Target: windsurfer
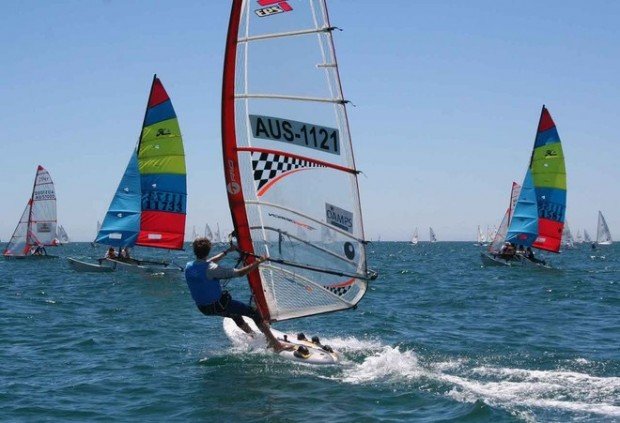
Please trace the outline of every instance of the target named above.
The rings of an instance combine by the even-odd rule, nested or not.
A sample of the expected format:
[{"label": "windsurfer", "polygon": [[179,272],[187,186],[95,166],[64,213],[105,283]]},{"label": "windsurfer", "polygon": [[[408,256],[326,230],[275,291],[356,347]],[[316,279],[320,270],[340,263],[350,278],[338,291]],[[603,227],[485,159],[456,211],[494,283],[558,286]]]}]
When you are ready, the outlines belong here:
[{"label": "windsurfer", "polygon": [[264,334],[268,341],[268,346],[279,352],[289,348],[280,343],[271,331],[267,323],[263,320],[258,311],[239,301],[233,300],[230,294],[226,291],[222,291],[220,280],[242,277],[254,270],[267,259],[263,257],[257,258],[253,263],[237,269],[221,267],[216,264],[230,252],[237,249],[232,244],[227,250],[212,257],[207,258],[211,250],[211,241],[206,238],[198,238],[193,241],[193,248],[196,259],[187,263],[185,270],[185,278],[192,297],[198,308],[203,314],[230,317],[246,333],[254,333],[248,324],[244,321],[242,316],[250,317]]}]

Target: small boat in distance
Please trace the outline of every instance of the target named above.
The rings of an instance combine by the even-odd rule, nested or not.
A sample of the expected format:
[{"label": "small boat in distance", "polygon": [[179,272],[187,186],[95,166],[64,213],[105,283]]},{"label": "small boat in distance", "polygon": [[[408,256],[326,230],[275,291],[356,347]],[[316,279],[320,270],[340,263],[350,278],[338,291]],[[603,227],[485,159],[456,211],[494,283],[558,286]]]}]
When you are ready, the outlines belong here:
[{"label": "small boat in distance", "polygon": [[419,241],[418,228],[416,227],[415,229],[411,240],[411,244],[416,245],[417,245]]},{"label": "small boat in distance", "polygon": [[562,247],[564,247],[567,249],[574,249],[576,243],[568,224],[568,222],[565,222],[565,224],[562,235]]},{"label": "small boat in distance", "polygon": [[36,172],[32,193],[16,228],[10,240],[3,253],[4,258],[16,258],[21,259],[30,258],[34,259],[47,258],[57,258],[57,256],[48,255],[45,247],[59,245],[56,238],[57,228],[57,214],[54,184],[48,171],[39,165]]},{"label": "small boat in distance", "polygon": [[601,211],[598,211],[597,235],[596,243],[600,245],[610,245],[613,243],[610,231],[605,219]]},{"label": "small boat in distance", "polygon": [[437,241],[436,235],[432,227],[429,227],[429,241],[432,243],[438,242]]}]

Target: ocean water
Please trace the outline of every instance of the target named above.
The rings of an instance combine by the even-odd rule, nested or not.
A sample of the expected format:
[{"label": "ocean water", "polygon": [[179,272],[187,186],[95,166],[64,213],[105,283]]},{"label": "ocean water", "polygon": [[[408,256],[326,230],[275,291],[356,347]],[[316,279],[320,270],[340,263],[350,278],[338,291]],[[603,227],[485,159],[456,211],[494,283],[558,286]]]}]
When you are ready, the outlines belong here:
[{"label": "ocean water", "polygon": [[[558,270],[480,267],[479,248],[469,243],[404,244],[387,242],[371,244],[370,264],[381,273],[356,310],[275,324],[280,329],[315,335],[344,353],[340,366],[320,367],[287,362],[259,347],[234,348],[223,332],[221,318],[202,316],[194,307],[182,277],[76,273],[69,268],[65,259],[38,261],[0,261],[0,421],[309,421],[455,421],[478,422],[548,421],[620,421],[620,248],[616,245],[592,251],[587,245],[550,258]],[[85,244],[72,244],[54,249],[61,257],[98,255],[103,252]],[[244,278],[228,285],[236,298],[244,300],[249,296]],[[173,253],[177,262],[187,261],[189,252]]]}]

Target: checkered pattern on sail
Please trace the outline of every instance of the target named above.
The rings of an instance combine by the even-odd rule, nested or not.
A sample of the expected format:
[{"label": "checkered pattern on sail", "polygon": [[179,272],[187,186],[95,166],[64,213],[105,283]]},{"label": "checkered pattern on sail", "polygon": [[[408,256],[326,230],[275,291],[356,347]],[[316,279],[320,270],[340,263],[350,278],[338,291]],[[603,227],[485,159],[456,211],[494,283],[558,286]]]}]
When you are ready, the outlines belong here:
[{"label": "checkered pattern on sail", "polygon": [[252,153],[252,164],[254,179],[257,183],[257,191],[261,190],[269,181],[287,172],[297,169],[315,167],[324,167],[310,161],[280,154],[270,153]]}]

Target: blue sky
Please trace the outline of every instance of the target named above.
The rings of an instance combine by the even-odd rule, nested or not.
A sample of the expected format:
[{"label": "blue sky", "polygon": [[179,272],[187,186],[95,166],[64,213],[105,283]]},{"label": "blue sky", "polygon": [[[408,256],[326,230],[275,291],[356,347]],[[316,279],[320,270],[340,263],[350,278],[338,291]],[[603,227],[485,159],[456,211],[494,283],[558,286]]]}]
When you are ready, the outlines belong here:
[{"label": "blue sky", "polygon": [[[620,214],[617,210],[619,168],[620,52],[620,3],[609,1],[494,2],[333,0],[329,4],[332,23],[344,31],[334,33],[345,96],[356,105],[349,110],[357,166],[365,173],[360,180],[367,238],[407,240],[417,225],[424,240],[431,225],[441,241],[473,239],[477,225],[498,224],[507,205],[511,181],[521,182],[530,156],[541,105],[546,104],[554,118],[565,149],[568,177],[568,218],[573,230],[584,227],[594,234],[597,209],[604,211],[613,234],[620,238]],[[47,167],[56,183],[59,220],[75,240],[92,240],[97,220],[102,219],[138,136],[153,72],[159,75],[173,100],[184,136],[188,171],[188,231],[207,222],[231,228],[221,161],[220,122],[221,72],[229,10],[229,1],[106,1],[10,2],[3,5],[0,120],[2,199],[1,239],[6,240],[12,232],[30,193],[37,163]]]}]

